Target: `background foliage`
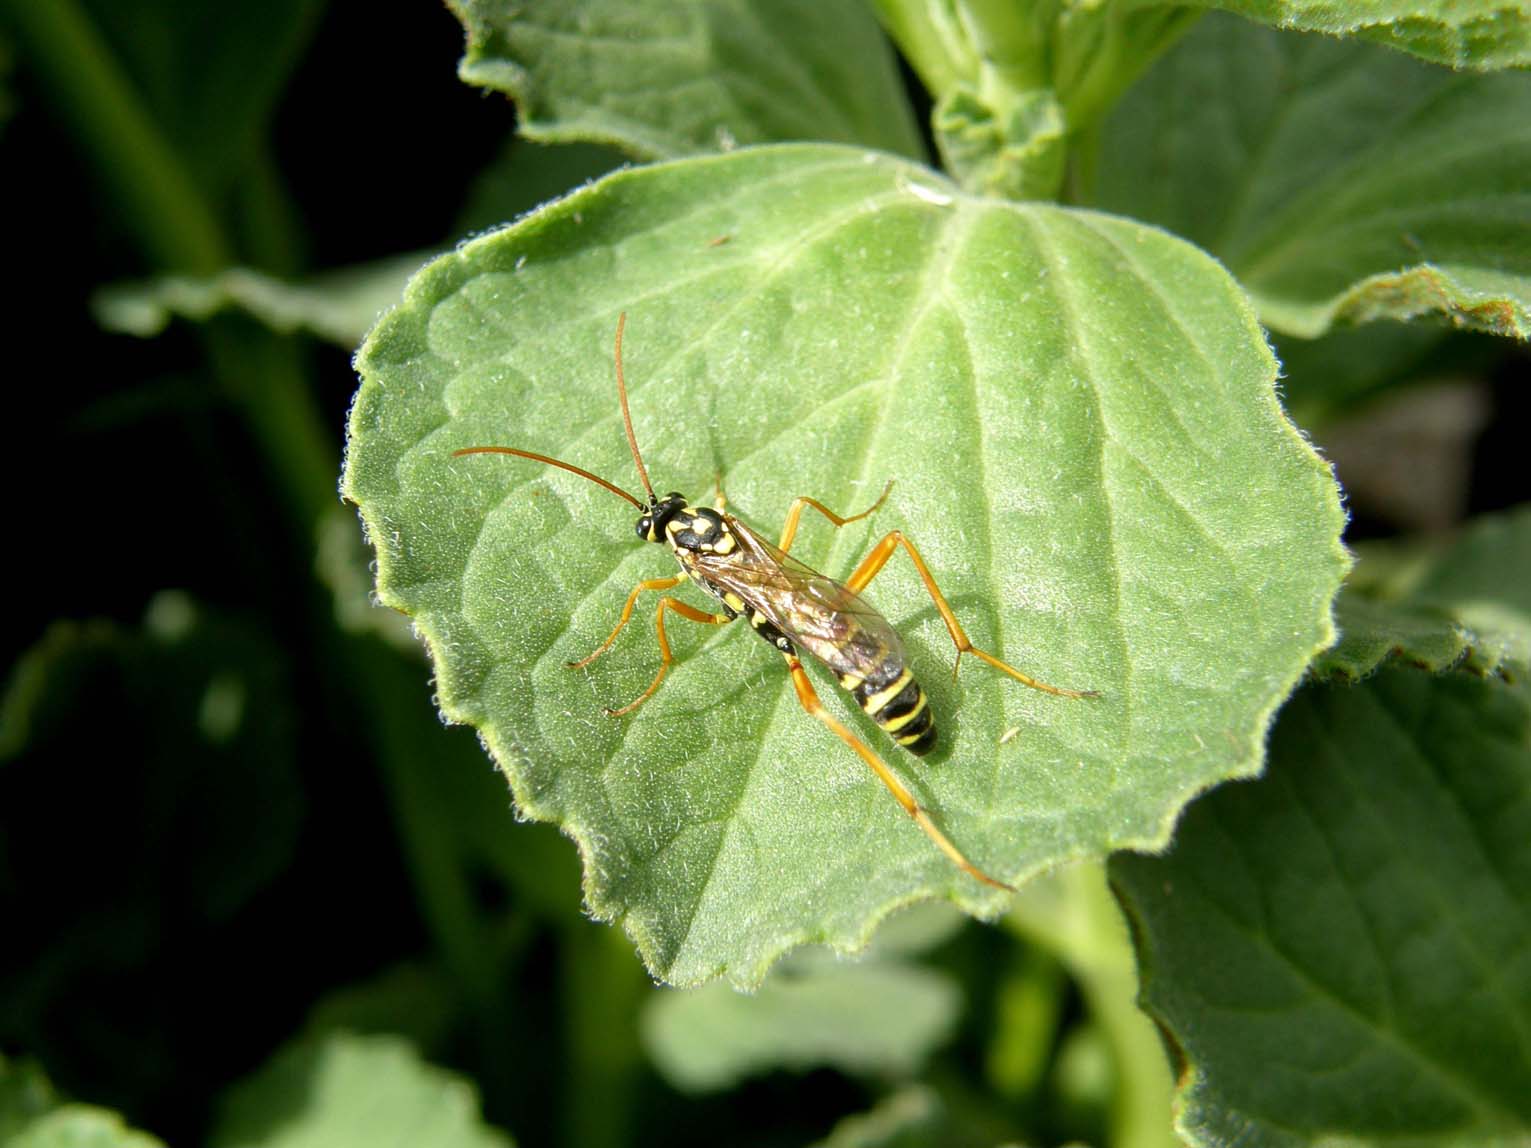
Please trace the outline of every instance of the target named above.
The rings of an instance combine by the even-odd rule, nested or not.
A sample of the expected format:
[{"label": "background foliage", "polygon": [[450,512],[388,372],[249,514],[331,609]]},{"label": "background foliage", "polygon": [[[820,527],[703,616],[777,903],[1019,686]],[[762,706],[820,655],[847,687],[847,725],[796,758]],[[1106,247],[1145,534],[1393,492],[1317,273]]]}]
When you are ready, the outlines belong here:
[{"label": "background foliage", "polygon": [[[418,1143],[759,1144],[1496,1142],[1525,1135],[1531,1093],[1531,519],[1521,441],[1530,288],[1525,10],[1498,2],[1230,6],[458,2],[452,11],[348,2],[0,4],[0,145],[20,344],[7,453],[19,609],[8,628],[0,699],[0,1144],[369,1144],[412,1127]],[[853,761],[829,774],[805,719],[746,727],[792,782],[750,815],[766,830],[797,832],[780,880],[701,915],[664,878],[625,883],[580,867],[572,845],[548,825],[517,824],[502,780],[471,732],[437,719],[430,666],[400,616],[372,604],[371,557],[335,496],[345,414],[357,382],[348,356],[417,267],[406,305],[367,343],[364,372],[412,382],[420,404],[359,406],[348,491],[362,500],[379,547],[384,594],[411,602],[438,653],[438,700],[476,720],[507,765],[509,738],[561,737],[573,747],[522,754],[522,811],[560,816],[582,832],[586,860],[630,856],[645,831],[694,821],[711,790],[653,782],[668,754],[628,758],[629,808],[643,810],[603,843],[579,769],[534,769],[560,754],[605,761],[614,737],[598,709],[647,676],[651,650],[640,640],[604,673],[513,685],[472,714],[443,600],[456,588],[409,572],[400,540],[431,523],[493,530],[470,598],[479,633],[513,637],[484,666],[512,666],[554,648],[518,597],[535,569],[550,633],[573,648],[661,555],[637,548],[624,508],[576,480],[436,469],[441,446],[514,439],[562,455],[579,413],[610,402],[609,339],[616,310],[631,309],[634,372],[649,371],[656,403],[634,390],[655,477],[671,471],[700,494],[720,464],[739,465],[730,495],[766,529],[796,493],[849,508],[879,483],[835,460],[870,442],[899,484],[879,520],[844,537],[804,535],[813,558],[839,573],[877,529],[906,528],[976,633],[1078,675],[1105,674],[1104,704],[1057,711],[965,667],[954,686],[940,672],[950,654],[916,583],[890,571],[874,598],[909,635],[957,751],[914,776],[988,863],[1018,877],[1076,856],[1009,902],[984,899],[952,872]],[[1326,637],[1339,516],[1325,475],[1271,402],[1275,374],[1257,319],[1282,363],[1281,399],[1326,451],[1348,496],[1353,549],[1334,646],[1279,713],[1262,775],[1193,801],[1160,857],[1118,851],[1161,842],[1196,788],[1262,767],[1264,723]],[[995,434],[1005,466],[968,486],[1001,511],[994,552],[971,562],[975,532],[932,529],[953,494],[930,463],[929,443]],[[782,688],[767,652],[736,637],[696,655],[667,689],[699,706],[727,687],[722,729]],[[933,893],[993,917],[985,927],[942,903],[888,916],[859,964],[808,946],[767,967],[792,942],[858,942],[892,909]],[[575,459],[631,485],[608,407]],[[798,414],[782,457],[747,454],[770,418]],[[635,169],[456,249],[634,158],[668,166]],[[961,761],[990,761],[1014,809],[980,796]],[[1008,376],[1036,379],[1055,430],[1043,435]],[[845,231],[800,243],[807,220],[842,196]],[[912,346],[941,348],[892,366],[878,356],[908,314]],[[1038,819],[1021,838],[961,811]],[[549,308],[536,339],[500,307]],[[1108,546],[1089,515],[1129,511]],[[852,868],[820,878],[862,825]],[[446,433],[413,427],[441,394]],[[712,435],[669,434],[678,415],[697,414]],[[677,284],[678,266],[717,274],[714,285]],[[750,323],[707,310],[751,298]],[[640,943],[582,913],[622,916]]]}]

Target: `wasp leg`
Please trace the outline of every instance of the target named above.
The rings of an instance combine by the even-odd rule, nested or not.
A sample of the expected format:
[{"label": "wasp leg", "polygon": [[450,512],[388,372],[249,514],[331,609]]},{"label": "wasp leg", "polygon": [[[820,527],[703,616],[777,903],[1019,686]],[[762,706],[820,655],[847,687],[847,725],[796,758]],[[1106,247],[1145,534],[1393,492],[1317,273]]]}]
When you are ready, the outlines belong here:
[{"label": "wasp leg", "polygon": [[673,658],[665,633],[664,614],[667,609],[695,622],[713,625],[723,625],[733,620],[730,616],[722,614],[712,614],[698,609],[676,599],[668,596],[661,598],[656,616],[656,631],[662,659],[661,666],[648,688],[629,704],[617,709],[607,709],[606,713],[611,716],[620,716],[634,711],[655,693],[666,675]]},{"label": "wasp leg", "polygon": [[784,552],[788,552],[797,532],[800,516],[805,507],[811,506],[822,514],[837,528],[868,517],[881,507],[890,492],[894,481],[890,479],[878,499],[866,511],[847,517],[841,517],[813,498],[802,496],[795,498],[789,509],[778,546]]},{"label": "wasp leg", "polygon": [[566,663],[571,668],[581,668],[591,663],[608,649],[629,620],[633,611],[637,597],[642,591],[657,591],[671,589],[686,580],[682,574],[665,578],[642,581],[629,594],[616,626],[604,642],[591,654],[580,660]]},{"label": "wasp leg", "polygon": [[722,486],[721,471],[715,471],[715,491],[714,508],[721,512],[726,510],[727,503],[727,499]]},{"label": "wasp leg", "polygon": [[785,656],[799,702],[807,713],[824,724],[862,758],[892,794],[904,810],[947,857],[966,873],[987,885],[1014,892],[1014,887],[994,878],[973,864],[936,826],[928,814],[899,779],[875,753],[825,709],[798,659],[790,654]]},{"label": "wasp leg", "polygon": [[1092,698],[1101,696],[1097,691],[1068,689],[1043,682],[1016,669],[993,655],[974,647],[943,596],[917,549],[900,531],[892,531],[877,544],[845,582],[847,588],[858,594],[870,583],[901,544],[907,551],[918,573],[941,616],[957,649],[957,657],[953,667],[954,679],[962,654],[970,653],[1029,687],[1054,695],[1073,698]]}]

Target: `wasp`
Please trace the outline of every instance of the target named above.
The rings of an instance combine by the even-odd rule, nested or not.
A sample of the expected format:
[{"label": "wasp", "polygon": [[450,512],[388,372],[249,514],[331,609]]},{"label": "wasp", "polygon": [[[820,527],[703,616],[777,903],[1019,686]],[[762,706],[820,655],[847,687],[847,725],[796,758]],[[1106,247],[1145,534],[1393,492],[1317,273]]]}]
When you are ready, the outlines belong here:
[{"label": "wasp", "polygon": [[[801,662],[799,650],[824,663],[867,715],[903,748],[920,757],[934,749],[937,734],[927,695],[909,668],[901,642],[893,626],[859,596],[900,547],[906,551],[957,648],[953,677],[963,654],[970,654],[1030,688],[1065,698],[1098,698],[1096,691],[1067,689],[1035,679],[971,644],[915,545],[899,530],[885,534],[843,583],[817,572],[790,554],[803,511],[811,507],[837,528],[867,518],[884,504],[893,485],[891,480],[871,508],[843,517],[811,497],[799,496],[790,505],[779,541],[773,544],[727,510],[720,481],[713,506],[695,506],[679,492],[656,495],[639,450],[628,405],[622,358],[625,312],[618,317],[614,351],[616,383],[626,434],[647,501],[570,462],[508,446],[472,446],[453,451],[453,457],[481,454],[511,455],[563,469],[611,491],[639,509],[635,532],[640,540],[667,546],[681,568],[676,575],[640,581],[629,593],[613,631],[590,655],[567,665],[581,669],[604,654],[629,622],[641,593],[661,592],[655,619],[661,663],[649,686],[632,702],[605,712],[615,717],[633,712],[657,692],[674,660],[666,633],[667,612],[700,624],[721,626],[741,617],[784,658],[799,704],[860,757],[937,847],[963,871],[989,886],[1013,890],[972,863],[941,830],[900,779],[868,745],[824,707]],[[704,611],[665,593],[688,580],[721,604],[718,612]]]}]

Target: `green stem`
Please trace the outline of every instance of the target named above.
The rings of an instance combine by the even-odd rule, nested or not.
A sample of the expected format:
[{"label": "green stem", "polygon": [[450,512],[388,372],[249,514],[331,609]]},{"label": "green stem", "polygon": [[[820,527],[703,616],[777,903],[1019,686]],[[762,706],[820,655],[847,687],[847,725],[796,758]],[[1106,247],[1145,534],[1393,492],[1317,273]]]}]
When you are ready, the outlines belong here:
[{"label": "green stem", "polygon": [[1110,1148],[1178,1148],[1180,1142],[1173,1129],[1172,1103],[1173,1083],[1164,1047],[1152,1022],[1136,1005],[1137,979],[1135,959],[1124,919],[1109,890],[1104,862],[1078,863],[1024,889],[1006,922],[1018,933],[1053,952],[1078,982],[1090,1015],[1110,1045],[1118,1085],[1110,1114]]},{"label": "green stem", "polygon": [[230,252],[219,225],[196,185],[142,103],[138,92],[76,0],[1,0],[32,71],[87,152],[154,265],[187,273],[211,273],[230,263]]},{"label": "green stem", "polygon": [[636,1071],[642,1059],[637,1037],[637,1011],[648,982],[624,932],[611,926],[581,920],[572,922],[562,931],[564,1015],[567,1021],[568,1069],[564,1100],[566,1116],[565,1142],[588,1148],[619,1148],[632,1140]]}]

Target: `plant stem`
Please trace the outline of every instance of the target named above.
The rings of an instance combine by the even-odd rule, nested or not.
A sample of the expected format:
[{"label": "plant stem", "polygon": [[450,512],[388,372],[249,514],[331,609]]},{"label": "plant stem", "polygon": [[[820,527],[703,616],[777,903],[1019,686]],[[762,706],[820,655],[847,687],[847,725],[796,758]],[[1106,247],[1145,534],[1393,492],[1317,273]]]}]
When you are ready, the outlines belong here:
[{"label": "plant stem", "polygon": [[565,1142],[588,1148],[617,1148],[629,1142],[633,1127],[631,1117],[636,1067],[641,1059],[637,1038],[637,1008],[648,981],[624,933],[611,926],[580,920],[571,922],[562,930],[564,1015],[567,1019],[568,1071],[565,1095]]},{"label": "plant stem", "polygon": [[1124,920],[1108,887],[1104,862],[1079,863],[1025,887],[1006,923],[1018,933],[1052,951],[1078,982],[1091,1016],[1110,1045],[1118,1082],[1110,1115],[1110,1143],[1113,1148],[1177,1148],[1181,1144],[1173,1129],[1172,1098],[1173,1084],[1165,1051],[1153,1023],[1136,1005],[1137,981],[1135,959]]},{"label": "plant stem", "polygon": [[1,0],[30,67],[81,144],[142,244],[149,262],[161,268],[190,273],[210,273],[229,263],[230,252],[219,224],[188,172],[145,108],[138,93],[76,0]]}]

